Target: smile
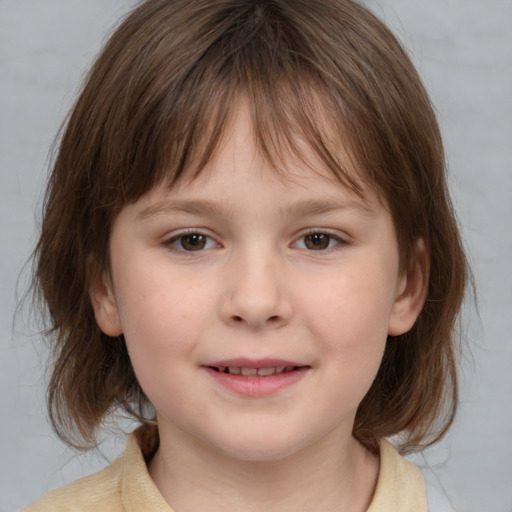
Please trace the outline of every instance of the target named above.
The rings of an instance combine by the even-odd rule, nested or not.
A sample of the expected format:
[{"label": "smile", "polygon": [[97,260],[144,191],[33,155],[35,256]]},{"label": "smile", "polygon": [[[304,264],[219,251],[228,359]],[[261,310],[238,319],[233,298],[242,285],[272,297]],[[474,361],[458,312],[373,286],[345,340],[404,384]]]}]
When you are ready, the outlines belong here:
[{"label": "smile", "polygon": [[235,359],[237,360],[224,361],[203,366],[214,382],[222,388],[238,395],[249,397],[263,397],[273,395],[300,382],[309,372],[313,368],[309,366],[281,360],[261,360],[257,361],[244,359]]},{"label": "smile", "polygon": [[288,373],[299,368],[296,366],[292,366],[268,367],[256,368],[252,367],[224,366],[217,367],[213,367],[213,369],[219,372],[223,373],[227,373],[232,375],[253,376],[267,377],[284,373]]}]

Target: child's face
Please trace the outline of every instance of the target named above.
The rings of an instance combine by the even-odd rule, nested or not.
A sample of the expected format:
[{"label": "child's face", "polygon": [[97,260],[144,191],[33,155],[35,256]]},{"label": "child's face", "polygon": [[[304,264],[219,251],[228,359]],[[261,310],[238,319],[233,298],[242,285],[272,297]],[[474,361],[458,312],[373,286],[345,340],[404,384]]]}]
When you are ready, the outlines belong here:
[{"label": "child's face", "polygon": [[242,459],[277,459],[320,443],[350,439],[356,409],[373,381],[380,364],[388,333],[401,334],[414,322],[407,305],[407,277],[399,274],[399,255],[391,216],[370,192],[365,205],[326,172],[321,176],[290,158],[287,179],[280,178],[258,155],[251,137],[247,111],[241,106],[223,145],[208,168],[193,182],[182,182],[172,189],[157,188],[121,211],[114,224],[110,241],[111,277],[92,287],[91,295],[99,325],[108,335],[124,334],[130,357],[141,386],[156,408],[161,436],[167,435],[229,455]]}]

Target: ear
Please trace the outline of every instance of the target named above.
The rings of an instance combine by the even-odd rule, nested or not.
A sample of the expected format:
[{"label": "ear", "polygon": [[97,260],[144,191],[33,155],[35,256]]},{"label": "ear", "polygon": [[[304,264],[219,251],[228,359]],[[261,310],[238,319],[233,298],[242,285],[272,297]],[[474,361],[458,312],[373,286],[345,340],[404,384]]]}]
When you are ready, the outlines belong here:
[{"label": "ear", "polygon": [[427,295],[429,280],[429,255],[425,245],[424,241],[421,237],[416,244],[415,254],[408,270],[401,275],[398,282],[397,292],[390,319],[388,330],[388,335],[397,336],[405,333],[412,328],[424,305]]},{"label": "ear", "polygon": [[94,312],[97,324],[104,333],[112,337],[119,336],[122,332],[122,328],[115,299],[113,294],[111,281],[105,271],[92,284],[89,289],[89,295]]}]

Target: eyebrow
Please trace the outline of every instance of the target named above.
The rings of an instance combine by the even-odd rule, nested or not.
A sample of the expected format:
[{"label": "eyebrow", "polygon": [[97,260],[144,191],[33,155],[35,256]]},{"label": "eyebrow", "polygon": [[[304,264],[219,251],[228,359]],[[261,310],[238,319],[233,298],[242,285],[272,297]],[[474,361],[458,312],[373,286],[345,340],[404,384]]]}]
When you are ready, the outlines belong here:
[{"label": "eyebrow", "polygon": [[224,204],[208,200],[181,200],[175,201],[163,200],[150,205],[137,214],[137,219],[142,220],[161,215],[183,213],[198,215],[212,215],[222,217],[231,217],[233,215],[229,208]]},{"label": "eyebrow", "polygon": [[281,209],[281,213],[284,215],[296,215],[305,217],[332,213],[336,211],[345,210],[354,211],[368,216],[375,214],[375,208],[371,207],[370,203],[362,200],[350,200],[344,201],[331,198],[326,198],[324,199],[320,199],[302,200]]},{"label": "eyebrow", "polygon": [[[182,213],[196,215],[209,215],[228,218],[234,217],[233,209],[224,203],[208,200],[178,200],[174,201],[162,200],[145,208],[137,214],[137,219],[142,220],[161,215],[169,215]],[[375,215],[375,208],[372,208],[370,204],[361,200],[355,200],[345,201],[328,198],[324,199],[311,199],[301,200],[280,208],[280,215],[285,216],[295,215],[296,216],[305,217],[332,213],[336,211],[345,210],[353,211],[368,216]]]}]

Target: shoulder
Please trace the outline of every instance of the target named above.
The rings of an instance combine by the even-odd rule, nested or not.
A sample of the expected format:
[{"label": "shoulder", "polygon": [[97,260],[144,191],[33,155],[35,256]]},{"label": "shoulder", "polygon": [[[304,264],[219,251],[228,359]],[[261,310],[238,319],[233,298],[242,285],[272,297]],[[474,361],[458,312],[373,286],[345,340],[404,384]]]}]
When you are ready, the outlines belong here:
[{"label": "shoulder", "polygon": [[410,461],[403,458],[391,443],[383,439],[380,444],[380,452],[381,462],[376,491],[368,512],[379,512],[385,510],[396,512],[455,512],[444,492],[435,474],[430,469],[421,469]]},{"label": "shoulder", "polygon": [[100,472],[81,479],[61,488],[48,493],[31,505],[20,512],[125,512],[125,507],[131,511],[150,510],[172,511],[166,504],[147,471],[146,461],[152,456],[158,444],[158,433],[155,426],[142,426],[129,436],[124,453],[109,466]]},{"label": "shoulder", "polygon": [[83,478],[63,487],[47,493],[31,505],[22,510],[22,512],[47,512],[51,511],[60,512],[70,511],[91,512],[101,510],[107,512],[117,512],[123,510],[121,502],[121,488],[122,460],[118,459],[109,466],[100,472]]},{"label": "shoulder", "polygon": [[397,512],[428,512],[424,478],[417,466],[401,457],[392,444],[383,439],[380,443],[380,465],[379,474],[374,496],[368,512],[392,511]]},{"label": "shoulder", "polygon": [[47,493],[35,502],[22,510],[22,512],[64,512],[68,511],[81,512],[95,512],[99,510],[107,512],[123,512],[121,497],[121,486],[122,460],[118,459],[109,466],[100,472],[83,478],[63,487]]},{"label": "shoulder", "polygon": [[[387,491],[394,488],[394,495],[400,495],[400,503],[405,499],[408,505],[403,510],[423,512],[455,512],[446,495],[435,473],[429,468],[421,467],[421,469],[410,461],[402,457],[390,442],[383,440],[380,445],[381,461],[381,473],[379,481]],[[396,511],[396,502],[394,508]]]}]

